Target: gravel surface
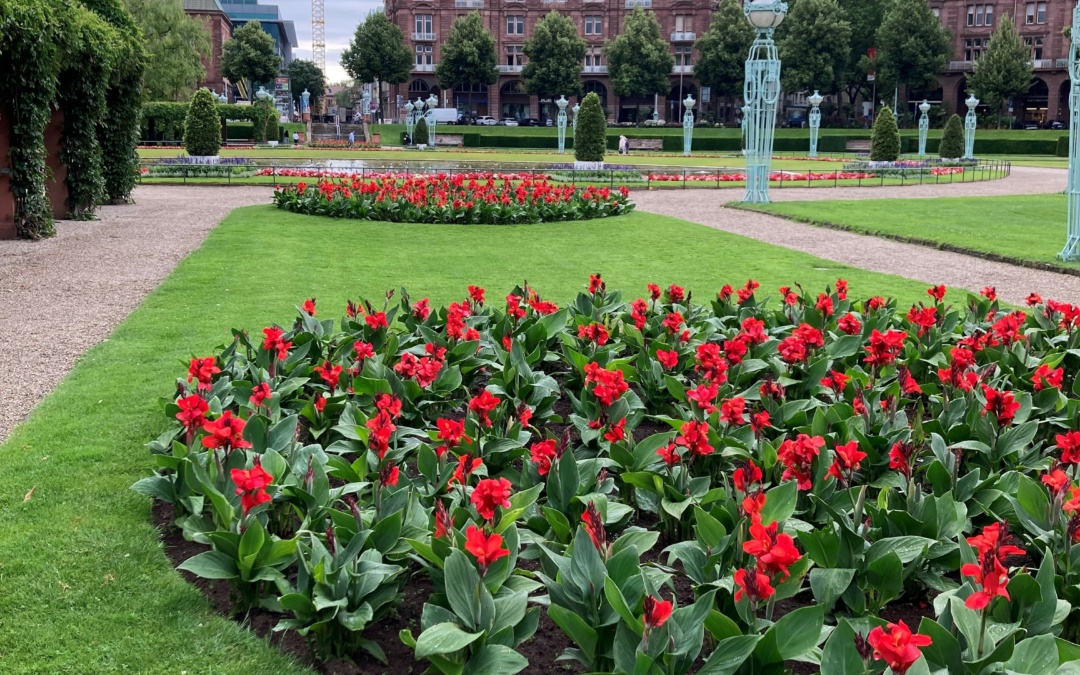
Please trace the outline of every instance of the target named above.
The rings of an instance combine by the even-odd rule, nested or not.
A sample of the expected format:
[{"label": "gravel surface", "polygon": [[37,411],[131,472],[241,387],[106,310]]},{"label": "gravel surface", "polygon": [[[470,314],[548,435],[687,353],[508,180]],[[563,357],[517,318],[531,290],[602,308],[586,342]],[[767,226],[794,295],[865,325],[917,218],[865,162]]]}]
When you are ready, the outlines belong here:
[{"label": "gravel surface", "polygon": [[[977,291],[986,286],[996,286],[999,297],[1010,303],[1021,304],[1030,292],[1039,292],[1043,297],[1076,303],[1080,301],[1080,278],[989,261],[965,255],[863,235],[816,227],[765,214],[723,207],[732,198],[721,191],[695,190],[691,198],[682,190],[636,191],[633,196],[640,210],[676,217],[859,268],[900,276],[933,284],[943,284]],[[1064,171],[1051,169],[1029,169],[1028,183],[1012,179],[1011,188],[1016,191],[1037,192],[1048,182],[1064,184]],[[899,192],[918,188],[864,188],[852,191],[851,197],[900,197]],[[810,199],[819,199],[821,194],[838,199],[844,190],[800,189]],[[925,186],[921,193],[903,195],[909,197],[958,196],[958,185],[947,191],[938,188],[938,194],[926,194]],[[969,189],[1004,182],[965,185]],[[785,198],[797,190],[783,189]],[[770,195],[779,197],[780,191],[773,191]]]},{"label": "gravel surface", "polygon": [[180,260],[201,244],[208,232],[235,207],[270,202],[270,187],[221,187],[141,186],[135,192],[136,205],[101,207],[98,221],[57,221],[57,237],[40,242],[0,241],[0,345],[0,441],[61,381],[84,351],[103,340],[167,276]]}]

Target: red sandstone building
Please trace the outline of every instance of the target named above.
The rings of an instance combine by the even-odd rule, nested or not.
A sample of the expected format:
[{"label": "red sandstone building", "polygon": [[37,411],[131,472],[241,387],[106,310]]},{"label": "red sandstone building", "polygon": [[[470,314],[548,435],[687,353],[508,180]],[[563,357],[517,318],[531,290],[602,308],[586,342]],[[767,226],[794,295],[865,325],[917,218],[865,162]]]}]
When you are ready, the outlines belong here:
[{"label": "red sandstone building", "polygon": [[205,78],[198,83],[200,87],[208,87],[217,93],[229,89],[221,72],[221,64],[223,43],[231,37],[232,23],[220,4],[217,0],[183,0],[183,8],[186,13],[203,22],[211,38],[211,52],[203,61],[203,65],[206,72]]},{"label": "red sandstone building", "polygon": [[[386,0],[386,13],[400,27],[416,58],[409,83],[391,86],[390,97],[391,114],[401,117],[406,99],[427,98],[434,92],[445,107],[455,107],[468,115],[488,115],[495,118],[553,118],[557,110],[553,103],[525,93],[521,72],[525,61],[523,46],[537,22],[553,8],[573,19],[589,47],[582,66],[583,91],[598,93],[611,121],[633,121],[650,116],[656,103],[662,119],[678,119],[681,115],[680,102],[688,92],[700,101],[700,91],[693,75],[694,39],[708,28],[712,10],[712,0]],[[612,40],[622,28],[626,15],[639,6],[654,11],[675,58],[670,90],[657,97],[619,97],[615,95],[601,51],[605,40]],[[448,35],[455,19],[474,10],[479,11],[486,26],[496,39],[500,77],[493,86],[459,86],[453,91],[441,91],[433,73],[441,55],[441,43]]]},{"label": "red sandstone building", "polygon": [[1058,120],[1068,123],[1068,99],[1070,86],[1067,68],[1069,45],[1061,30],[1070,24],[1074,3],[1069,0],[929,0],[930,5],[953,35],[953,55],[946,72],[939,79],[941,90],[935,95],[949,110],[962,113],[967,109],[962,102],[967,98],[966,75],[972,71],[974,63],[985,49],[991,35],[1005,19],[1013,21],[1030,52],[1034,70],[1034,79],[1029,92],[1013,101],[1013,114],[1022,121],[1043,123]]}]

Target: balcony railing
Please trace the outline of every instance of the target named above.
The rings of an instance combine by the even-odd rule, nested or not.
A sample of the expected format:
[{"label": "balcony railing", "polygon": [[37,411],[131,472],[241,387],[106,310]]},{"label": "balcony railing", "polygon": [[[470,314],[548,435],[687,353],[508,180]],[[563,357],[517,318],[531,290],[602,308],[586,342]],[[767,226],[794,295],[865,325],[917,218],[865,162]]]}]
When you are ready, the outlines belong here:
[{"label": "balcony railing", "polygon": [[517,65],[499,64],[498,69],[500,73],[519,73],[523,70],[523,65]]},{"label": "balcony railing", "polygon": [[412,72],[435,72],[435,64],[415,64]]},{"label": "balcony railing", "polygon": [[608,65],[591,65],[589,66],[584,66],[583,72],[587,74],[604,74],[608,73]]},{"label": "balcony railing", "polygon": [[638,7],[647,8],[652,8],[652,0],[625,0],[625,8],[634,8]]},{"label": "balcony railing", "polygon": [[1054,60],[1052,59],[1033,59],[1032,64],[1033,68],[1040,69],[1049,69],[1055,67]]},{"label": "balcony railing", "polygon": [[469,8],[482,9],[484,6],[484,0],[455,0],[455,8]]},{"label": "balcony railing", "polygon": [[1069,58],[1059,58],[1055,59],[1055,63],[1054,67],[1059,68],[1067,68],[1069,64]]},{"label": "balcony railing", "polygon": [[565,4],[567,0],[543,0],[543,4]]},{"label": "balcony railing", "polygon": [[973,70],[974,61],[950,61],[948,70],[953,71],[969,71]]},{"label": "balcony railing", "polygon": [[434,33],[414,32],[412,34],[412,41],[421,41],[432,42],[436,40],[436,37]]},{"label": "balcony railing", "polygon": [[693,65],[675,65],[673,68],[673,74],[682,74],[686,75],[693,74]]},{"label": "balcony railing", "polygon": [[696,33],[692,32],[672,32],[670,35],[670,42],[696,41]]}]

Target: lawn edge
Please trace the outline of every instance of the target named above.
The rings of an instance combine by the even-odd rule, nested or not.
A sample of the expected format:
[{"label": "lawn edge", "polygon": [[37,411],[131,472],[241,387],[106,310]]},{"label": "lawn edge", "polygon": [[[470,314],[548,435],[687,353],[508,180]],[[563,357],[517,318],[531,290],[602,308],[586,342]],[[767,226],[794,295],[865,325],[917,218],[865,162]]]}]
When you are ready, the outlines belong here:
[{"label": "lawn edge", "polygon": [[1014,257],[926,239],[879,231],[871,228],[841,224],[808,217],[777,213],[763,208],[738,202],[731,202],[725,205],[729,208],[760,213],[811,226],[884,239],[954,253],[1024,268],[1050,272],[1076,277],[1080,277],[1080,268],[1068,267],[1057,264]]}]

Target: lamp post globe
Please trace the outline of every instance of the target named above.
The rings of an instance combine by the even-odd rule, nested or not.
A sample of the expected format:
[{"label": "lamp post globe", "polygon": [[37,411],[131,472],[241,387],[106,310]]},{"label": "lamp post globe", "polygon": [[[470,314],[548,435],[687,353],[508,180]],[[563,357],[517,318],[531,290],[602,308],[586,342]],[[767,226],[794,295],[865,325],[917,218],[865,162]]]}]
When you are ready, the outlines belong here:
[{"label": "lamp post globe", "polygon": [[821,116],[819,107],[824,99],[815,88],[813,95],[806,97],[811,106],[811,110],[809,115],[810,135],[810,142],[809,157],[814,158],[818,156],[817,150]]},{"label": "lamp post globe", "polygon": [[965,101],[968,111],[965,117],[964,128],[965,126],[965,150],[964,159],[974,159],[973,155],[977,118],[976,109],[980,102],[972,92]]},{"label": "lamp post globe", "polygon": [[780,77],[781,63],[773,36],[774,31],[784,20],[789,5],[781,0],[750,0],[744,4],[744,14],[756,33],[745,66],[744,91],[743,99],[746,103],[744,153],[746,157],[746,190],[743,201],[747,203],[769,203],[769,179],[777,110],[780,93]]},{"label": "lamp post globe", "polygon": [[919,131],[919,157],[925,157],[926,153],[926,145],[929,126],[929,122],[928,113],[932,106],[925,99],[918,107],[921,113],[918,125]]}]

